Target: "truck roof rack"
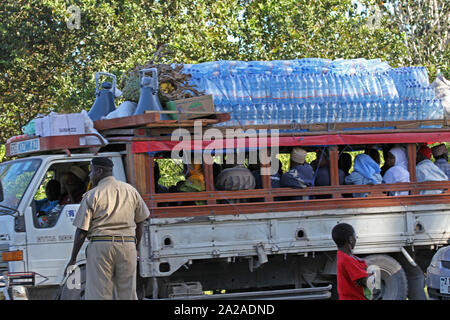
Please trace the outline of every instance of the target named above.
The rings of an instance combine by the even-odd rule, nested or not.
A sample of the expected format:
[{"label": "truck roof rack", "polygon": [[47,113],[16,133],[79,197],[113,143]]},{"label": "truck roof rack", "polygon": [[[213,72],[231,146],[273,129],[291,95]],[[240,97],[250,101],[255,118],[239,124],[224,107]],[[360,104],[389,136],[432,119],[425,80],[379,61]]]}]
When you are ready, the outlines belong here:
[{"label": "truck roof rack", "polygon": [[[6,157],[23,156],[33,154],[39,154],[53,152],[64,152],[70,156],[71,154],[71,150],[81,149],[88,150],[96,154],[100,148],[106,145],[102,136],[95,133],[89,133],[85,134],[64,135],[40,137],[36,136],[29,136],[13,140],[6,143]],[[86,138],[91,138],[94,137],[99,143],[87,144],[88,142],[93,143]]]},{"label": "truck roof rack", "polygon": [[[149,152],[171,150],[173,146],[167,141],[171,139],[171,133],[178,128],[184,128],[194,133],[194,126],[199,124],[203,127],[209,127],[215,124],[222,123],[222,125],[216,128],[224,132],[230,128],[268,130],[268,136],[272,130],[279,129],[280,145],[299,145],[311,143],[317,145],[344,144],[361,142],[372,143],[397,143],[435,141],[448,140],[450,133],[447,119],[430,120],[336,123],[261,125],[223,126],[230,118],[230,114],[209,112],[196,116],[200,118],[185,120],[161,120],[161,113],[178,113],[174,111],[148,111],[140,115],[94,121],[94,127],[100,134],[91,133],[87,134],[19,138],[6,143],[6,156],[10,157],[53,152],[64,152],[70,156],[72,150],[79,150],[88,151],[96,154],[101,148],[106,146],[102,135],[112,144],[132,143],[132,152]],[[91,145],[86,144],[86,137],[96,137],[99,142]],[[303,143],[294,143],[288,139],[298,140],[298,137],[302,137]],[[241,137],[234,137],[247,139],[250,137],[245,134]],[[148,144],[154,139],[152,146]]]}]

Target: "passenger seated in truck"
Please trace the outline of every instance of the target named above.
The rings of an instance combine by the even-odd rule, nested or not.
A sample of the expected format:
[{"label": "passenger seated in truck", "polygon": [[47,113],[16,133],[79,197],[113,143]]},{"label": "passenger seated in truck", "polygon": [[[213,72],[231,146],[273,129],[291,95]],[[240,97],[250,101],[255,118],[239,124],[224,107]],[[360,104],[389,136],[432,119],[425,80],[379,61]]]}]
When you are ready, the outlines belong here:
[{"label": "passenger seated in truck", "polygon": [[56,222],[61,210],[59,203],[61,196],[61,187],[60,183],[56,180],[52,179],[47,183],[45,188],[46,198],[40,200],[36,200],[35,203],[37,222],[39,228],[44,228],[53,226]]},{"label": "passenger seated in truck", "polygon": [[[400,147],[395,147],[390,149],[387,153],[386,164],[388,169],[387,170],[383,177],[383,182],[387,184],[396,183],[406,182],[410,182],[410,175],[408,169],[408,162],[404,148]],[[404,195],[408,195],[410,191],[395,191],[393,192],[389,192],[389,195],[393,196]]]},{"label": "passenger seated in truck", "polygon": [[349,172],[352,166],[352,158],[350,154],[345,152],[341,152],[343,153],[340,153],[338,161],[338,168],[342,170],[344,173],[344,178],[349,175]]},{"label": "passenger seated in truck", "polygon": [[[329,186],[331,185],[329,161],[328,157],[325,152],[316,151],[317,155],[316,160],[317,166],[315,175],[316,175],[314,186]],[[345,174],[343,170],[338,168],[339,183],[340,185],[344,184]],[[316,195],[314,199],[323,199],[332,198],[332,195]]]},{"label": "passenger seated in truck", "polygon": [[[345,177],[346,177],[350,174],[349,172],[352,166],[352,158],[350,154],[345,152],[341,152],[339,155],[338,164],[338,168],[341,169],[344,173],[344,185],[345,183]],[[351,198],[354,196],[350,193],[345,193],[347,194],[342,194],[342,197],[347,198]]]},{"label": "passenger seated in truck", "polygon": [[[243,164],[225,164],[225,169],[221,171],[218,175],[215,180],[215,189],[223,191],[227,191],[246,190],[255,189],[256,184],[255,179],[251,171]],[[229,203],[233,203],[246,202],[246,199],[227,199],[226,202]],[[224,201],[218,201],[221,203]]]},{"label": "passenger seated in truck", "polygon": [[254,189],[256,185],[255,179],[252,173],[245,165],[241,164],[237,164],[230,167],[227,167],[219,173],[216,180],[215,187],[219,190],[233,191],[238,190],[245,190]]},{"label": "passenger seated in truck", "polygon": [[382,145],[382,151],[384,162],[383,166],[381,166],[381,171],[380,173],[383,177],[387,171],[390,167],[390,165],[387,160],[388,156],[389,150],[395,147],[396,146],[392,144]]},{"label": "passenger seated in truck", "polygon": [[[290,154],[290,170],[282,175],[280,183],[281,187],[304,188],[314,185],[314,170],[310,164],[306,163],[306,159],[307,151],[303,149],[298,147],[294,147]],[[290,200],[305,200],[310,198],[307,196],[296,196],[289,199]]]},{"label": "passenger seated in truck", "polygon": [[45,188],[46,199],[38,200],[35,201],[36,208],[36,212],[37,216],[40,216],[46,214],[50,211],[57,205],[58,205],[61,198],[61,184],[56,180],[53,179],[48,181]]},{"label": "passenger seated in truck", "polygon": [[[360,154],[355,157],[354,170],[352,173],[345,178],[345,183],[349,185],[365,185],[382,184],[382,177],[380,173],[381,170],[378,163],[371,157],[367,154]],[[354,193],[352,197],[367,197],[368,193]]]},{"label": "passenger seated in truck", "polygon": [[[417,182],[434,181],[447,181],[448,177],[440,168],[431,161],[431,157],[432,153],[431,149],[427,145],[422,145],[419,149],[416,158],[416,170]],[[421,190],[418,194],[439,194],[443,192],[443,190]]]},{"label": "passenger seated in truck", "polygon": [[77,166],[71,166],[69,170],[63,178],[63,185],[66,192],[63,196],[60,202],[61,205],[72,204],[76,204],[81,202],[83,194],[86,192],[86,186],[85,182],[88,175],[85,170]]},{"label": "passenger seated in truck", "polygon": [[376,148],[372,147],[367,147],[369,148],[366,148],[364,153],[368,155],[379,165],[380,165],[380,154],[378,150]]},{"label": "passenger seated in truck", "polygon": [[[187,166],[186,180],[178,183],[177,186],[178,191],[183,192],[198,192],[205,191],[205,179],[202,168],[201,164],[191,164]],[[183,202],[183,205],[193,205],[191,204],[201,205],[206,204],[206,201],[200,200],[201,201],[189,202]]]},{"label": "passenger seated in truck", "polygon": [[[258,163],[249,165],[249,169],[250,169],[255,179],[255,189],[262,189],[263,187],[261,175],[261,165],[259,160],[258,158]],[[278,171],[270,176],[271,186],[273,188],[280,188],[280,183],[281,177],[283,173],[282,169],[282,165],[281,161],[277,158],[278,166]]]},{"label": "passenger seated in truck", "polygon": [[448,150],[445,144],[440,144],[431,148],[433,155],[435,159],[435,165],[437,165],[450,179],[450,165],[448,161]]}]

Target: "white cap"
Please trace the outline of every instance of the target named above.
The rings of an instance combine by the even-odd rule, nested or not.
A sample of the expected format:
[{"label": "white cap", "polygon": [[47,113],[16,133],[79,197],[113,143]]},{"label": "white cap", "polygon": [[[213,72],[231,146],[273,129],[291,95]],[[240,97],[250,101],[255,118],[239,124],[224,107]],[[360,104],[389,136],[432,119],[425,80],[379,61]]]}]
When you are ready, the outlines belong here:
[{"label": "white cap", "polygon": [[303,164],[304,163],[306,159],[307,151],[301,148],[297,147],[296,147],[292,149],[290,156],[291,156],[291,160],[297,163]]}]

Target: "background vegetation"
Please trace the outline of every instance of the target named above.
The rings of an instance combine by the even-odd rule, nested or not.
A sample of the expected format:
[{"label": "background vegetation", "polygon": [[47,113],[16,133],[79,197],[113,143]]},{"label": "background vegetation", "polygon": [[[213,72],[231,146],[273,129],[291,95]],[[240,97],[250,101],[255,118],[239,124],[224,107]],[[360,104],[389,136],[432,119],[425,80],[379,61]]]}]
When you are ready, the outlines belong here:
[{"label": "background vegetation", "polygon": [[[154,52],[163,45],[171,46],[170,54],[164,57],[162,63],[197,63],[215,60],[267,60],[317,57],[334,59],[341,58],[380,58],[393,66],[426,65],[432,81],[439,68],[449,79],[450,74],[449,25],[449,2],[445,0],[390,0],[383,2],[371,0],[123,0],[1,0],[0,8],[0,144],[8,138],[21,133],[21,128],[38,114],[47,114],[51,111],[62,112],[78,112],[82,109],[89,110],[94,100],[95,84],[95,71],[113,72],[119,80],[123,73],[137,64],[144,64],[151,59]],[[67,9],[72,5],[80,10],[79,20]]]}]

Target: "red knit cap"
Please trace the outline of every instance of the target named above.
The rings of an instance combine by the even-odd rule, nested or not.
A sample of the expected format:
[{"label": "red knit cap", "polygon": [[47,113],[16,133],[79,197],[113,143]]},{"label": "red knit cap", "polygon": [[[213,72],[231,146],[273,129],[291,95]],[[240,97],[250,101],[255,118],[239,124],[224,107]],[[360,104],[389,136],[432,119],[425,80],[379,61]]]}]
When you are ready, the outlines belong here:
[{"label": "red knit cap", "polygon": [[427,159],[431,159],[432,153],[431,149],[427,146],[425,145],[423,145],[419,148],[418,153],[420,153],[426,157]]}]

